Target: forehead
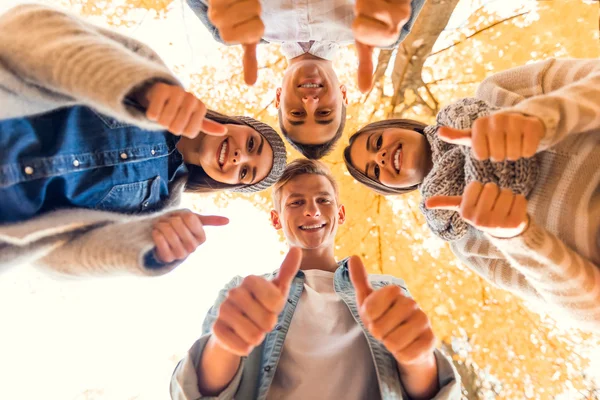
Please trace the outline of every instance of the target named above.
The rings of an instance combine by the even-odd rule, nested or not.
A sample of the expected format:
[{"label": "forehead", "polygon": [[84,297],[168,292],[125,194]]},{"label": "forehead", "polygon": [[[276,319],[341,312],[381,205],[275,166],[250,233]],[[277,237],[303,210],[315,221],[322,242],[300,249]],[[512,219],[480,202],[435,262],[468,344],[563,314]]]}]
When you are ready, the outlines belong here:
[{"label": "forehead", "polygon": [[365,132],[358,135],[353,142],[350,148],[350,158],[353,166],[361,172],[364,173],[365,171],[365,165],[367,161],[368,152],[366,146],[368,140],[373,131]]},{"label": "forehead", "polygon": [[329,179],[324,176],[315,174],[303,174],[292,179],[282,187],[282,198],[285,198],[293,194],[298,194],[306,196],[309,196],[320,193],[325,192],[335,197],[335,191],[333,186]]}]

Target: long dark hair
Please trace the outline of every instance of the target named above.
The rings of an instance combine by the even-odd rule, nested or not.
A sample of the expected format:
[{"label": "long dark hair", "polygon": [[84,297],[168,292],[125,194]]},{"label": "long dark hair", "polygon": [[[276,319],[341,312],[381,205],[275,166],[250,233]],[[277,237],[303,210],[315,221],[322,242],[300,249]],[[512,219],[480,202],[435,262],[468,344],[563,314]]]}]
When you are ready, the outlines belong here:
[{"label": "long dark hair", "polygon": [[418,121],[406,119],[387,119],[389,120],[378,121],[367,125],[356,132],[350,137],[348,146],[344,150],[343,156],[345,164],[351,176],[359,182],[380,194],[385,196],[390,195],[396,195],[408,193],[418,189],[418,185],[414,185],[406,188],[395,188],[389,187],[375,180],[371,179],[354,167],[350,155],[350,149],[356,139],[359,135],[377,130],[383,130],[389,128],[398,128],[411,130],[424,135],[424,129],[427,125]]},{"label": "long dark hair", "polygon": [[[236,189],[245,186],[242,184],[229,184],[217,181],[213,179],[206,173],[202,167],[193,164],[185,163],[188,170],[187,182],[184,189],[186,192],[207,193],[219,191]],[[208,110],[205,117],[221,124],[247,125],[236,117],[227,116],[212,110]]]}]

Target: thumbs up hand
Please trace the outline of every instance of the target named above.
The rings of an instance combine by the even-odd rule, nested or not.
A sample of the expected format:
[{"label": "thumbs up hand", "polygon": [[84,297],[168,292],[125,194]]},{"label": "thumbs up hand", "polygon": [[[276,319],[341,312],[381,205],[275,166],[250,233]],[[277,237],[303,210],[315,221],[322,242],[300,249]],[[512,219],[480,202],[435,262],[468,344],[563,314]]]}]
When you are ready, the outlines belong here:
[{"label": "thumbs up hand", "polygon": [[392,353],[399,365],[407,367],[429,361],[434,357],[435,338],[427,316],[418,306],[414,300],[403,295],[401,287],[390,285],[378,290],[373,289],[368,280],[368,274],[359,256],[353,256],[349,261],[350,278],[355,288],[359,313],[367,329],[378,340]]},{"label": "thumbs up hand", "polygon": [[289,293],[290,286],[300,267],[302,252],[297,248],[291,248],[283,262],[276,278],[270,281],[257,276],[249,276],[244,279],[239,287],[230,290],[225,301],[221,304],[216,321],[213,326],[213,336],[219,346],[231,354],[239,356],[246,356],[263,341],[267,333],[273,330],[276,324],[279,313],[284,309]]},{"label": "thumbs up hand", "polygon": [[481,160],[491,159],[496,162],[501,162],[505,160],[515,161],[522,157],[527,158],[535,155],[541,140],[545,134],[545,125],[538,117],[531,117],[517,113],[499,113],[479,118],[473,122],[472,129],[460,130],[442,126],[438,131],[439,138],[448,143],[472,147],[473,153],[476,159]]},{"label": "thumbs up hand", "polygon": [[371,89],[373,72],[372,53],[375,47],[384,47],[393,45],[399,38],[401,29],[410,18],[411,10],[410,0],[356,0],[355,7],[355,18],[352,25],[358,56],[358,83],[360,91],[364,93]]},{"label": "thumbs up hand", "polygon": [[513,193],[510,189],[500,189],[495,183],[488,183],[484,185],[479,182],[475,181],[468,184],[462,196],[432,196],[426,200],[425,205],[429,209],[447,210],[459,212],[462,218],[468,223],[480,230],[498,238],[511,238],[522,234],[527,228],[529,224],[529,217],[527,213],[527,199],[522,195]]},{"label": "thumbs up hand", "polygon": [[260,0],[244,0],[240,1],[224,0],[210,0],[208,14],[209,19],[218,30],[224,42],[230,44],[242,44],[244,49],[243,63],[244,73],[245,84],[252,85],[257,81],[257,69],[256,46],[264,35],[265,27],[260,16],[262,11]]}]

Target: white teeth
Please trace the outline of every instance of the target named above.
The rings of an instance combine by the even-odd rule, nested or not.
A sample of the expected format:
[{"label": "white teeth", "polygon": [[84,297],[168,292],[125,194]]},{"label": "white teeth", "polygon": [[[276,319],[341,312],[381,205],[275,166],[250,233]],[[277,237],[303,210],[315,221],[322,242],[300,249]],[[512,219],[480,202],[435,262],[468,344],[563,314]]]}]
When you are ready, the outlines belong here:
[{"label": "white teeth", "polygon": [[318,224],[316,225],[309,225],[301,226],[300,229],[303,230],[310,230],[319,229],[325,226],[325,224]]},{"label": "white teeth", "polygon": [[219,160],[218,160],[220,165],[223,165],[225,161],[225,156],[227,148],[227,142],[224,142],[219,156]]},{"label": "white teeth", "polygon": [[304,84],[300,85],[300,87],[305,88],[319,88],[322,86],[319,84],[315,84],[307,83],[309,84]]},{"label": "white teeth", "polygon": [[400,169],[399,157],[401,152],[401,148],[399,148],[394,155],[393,160],[396,171],[399,171]]}]

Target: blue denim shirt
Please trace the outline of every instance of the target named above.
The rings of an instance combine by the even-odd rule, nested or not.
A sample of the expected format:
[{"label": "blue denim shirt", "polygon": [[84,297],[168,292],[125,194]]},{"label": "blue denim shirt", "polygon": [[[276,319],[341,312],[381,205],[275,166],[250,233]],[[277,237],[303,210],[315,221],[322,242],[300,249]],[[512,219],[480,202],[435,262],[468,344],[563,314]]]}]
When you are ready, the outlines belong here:
[{"label": "blue denim shirt", "polygon": [[58,109],[41,115],[0,121],[0,223],[18,222],[57,208],[77,207],[127,213],[137,213],[153,211],[160,208],[169,195],[169,183],[185,172],[185,168],[182,157],[175,147],[179,138],[165,131],[148,131],[131,125],[127,125],[83,106]]},{"label": "blue denim shirt", "polygon": [[[261,345],[253,350],[249,356],[243,359],[236,375],[227,388],[218,396],[213,398],[224,399],[249,400],[253,399],[264,400],[272,383],[283,347],[286,335],[304,287],[304,274],[300,270],[292,282],[289,296],[285,308],[278,318],[278,322],[274,330],[269,333]],[[343,259],[334,275],[334,289],[348,307],[355,320],[360,324],[368,343],[376,370],[382,399],[387,400],[408,399],[400,380],[396,361],[390,352],[366,330],[358,313],[354,288],[350,280],[347,265],[348,259]],[[171,395],[173,399],[197,400],[205,397],[199,391],[196,371],[204,348],[208,340],[220,306],[226,298],[228,291],[240,285],[244,278],[237,276],[221,290],[215,303],[206,316],[202,328],[203,335],[192,347],[185,358],[178,363],[171,381]],[[433,399],[460,399],[460,378],[449,359],[436,349],[436,358],[438,369],[438,378],[440,390]],[[388,285],[396,285],[402,288],[405,295],[411,296],[402,280],[388,275],[369,275],[369,280],[375,289]],[[269,280],[276,276],[276,272],[263,276]]]}]

